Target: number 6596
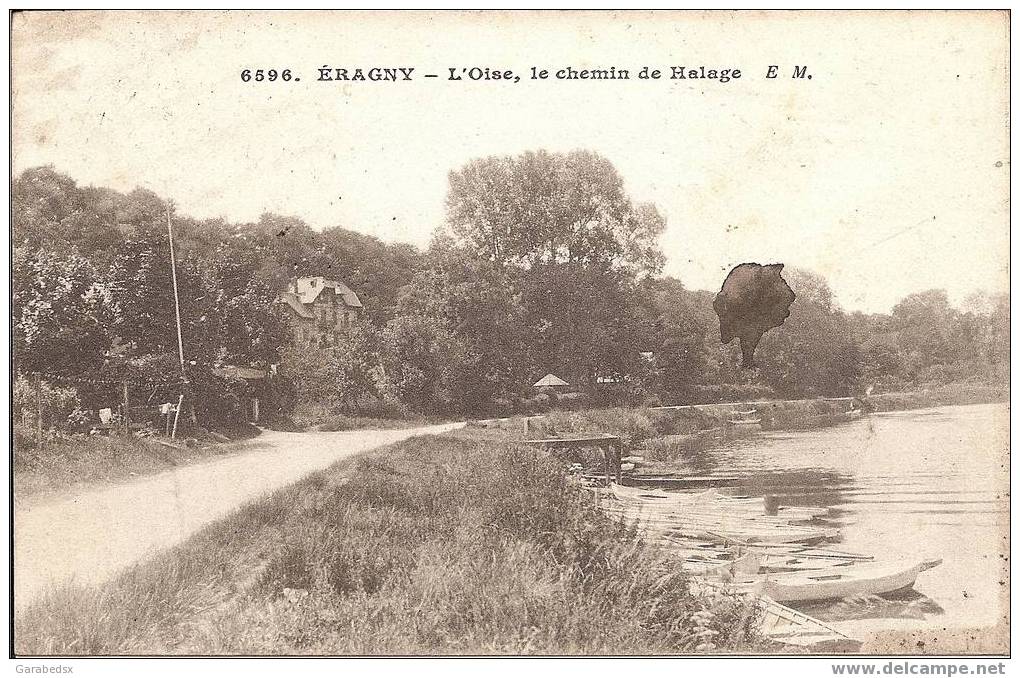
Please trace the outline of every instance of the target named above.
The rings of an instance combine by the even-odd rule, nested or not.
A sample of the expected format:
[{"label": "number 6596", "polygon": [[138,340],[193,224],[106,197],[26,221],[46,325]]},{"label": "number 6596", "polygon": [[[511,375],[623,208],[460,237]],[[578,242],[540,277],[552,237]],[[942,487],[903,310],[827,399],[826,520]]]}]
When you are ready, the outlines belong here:
[{"label": "number 6596", "polygon": [[297,78],[293,78],[290,69],[285,69],[281,71],[276,69],[246,69],[241,71],[241,81],[246,82],[254,81],[257,82],[267,81],[271,82],[279,80],[286,81],[297,80]]}]

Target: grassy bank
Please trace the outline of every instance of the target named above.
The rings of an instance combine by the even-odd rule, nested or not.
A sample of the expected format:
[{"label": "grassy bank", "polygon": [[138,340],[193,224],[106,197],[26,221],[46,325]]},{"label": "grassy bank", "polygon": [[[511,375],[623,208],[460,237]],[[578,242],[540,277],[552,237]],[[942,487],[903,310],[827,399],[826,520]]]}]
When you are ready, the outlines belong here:
[{"label": "grassy bank", "polygon": [[[700,451],[723,440],[746,436],[759,428],[736,426],[730,423],[736,410],[755,409],[761,421],[760,428],[766,430],[818,428],[848,421],[845,401],[808,400],[770,401],[740,404],[704,405],[680,409],[638,408],[611,408],[572,412],[557,412],[529,419],[527,426],[528,436],[556,436],[585,433],[605,433],[620,436],[632,453],[640,454],[653,461],[675,460]],[[523,417],[500,424],[514,435],[520,435],[526,429]]]},{"label": "grassy bank", "polygon": [[865,399],[867,406],[875,411],[889,411],[906,410],[957,405],[985,404],[1009,401],[1009,385],[995,386],[991,385],[951,384],[914,391],[873,395]]},{"label": "grassy bank", "polygon": [[[556,411],[530,418],[520,417],[491,422],[490,426],[504,430],[512,437],[553,437],[574,434],[606,433],[622,437],[631,454],[639,454],[653,462],[681,461],[725,440],[747,435],[757,429],[734,426],[729,421],[736,411],[754,409],[762,430],[790,430],[826,427],[849,421],[847,401],[818,399],[751,401],[741,403],[707,404],[675,409],[639,407],[631,408],[620,407],[574,411]],[[941,406],[978,404],[1009,401],[1009,387],[955,384],[910,392],[873,395],[857,402],[856,408],[872,411],[906,410]]]},{"label": "grassy bank", "polygon": [[47,493],[60,493],[99,483],[110,482],[156,473],[178,466],[245,449],[248,444],[244,441],[222,444],[203,443],[190,446],[179,440],[172,445],[162,444],[150,439],[119,435],[105,436],[74,436],[52,440],[40,449],[32,445],[15,443],[13,465],[14,495],[19,500]]},{"label": "grassy bank", "polygon": [[64,588],[24,610],[15,620],[15,646],[20,653],[116,654],[125,653],[364,654],[457,653],[661,653],[753,649],[753,616],[742,601],[725,595],[693,596],[675,561],[639,542],[631,529],[607,519],[581,490],[566,481],[561,464],[529,448],[515,447],[487,430],[434,437],[419,437],[345,462],[252,504],[150,562],[139,565],[100,589]]}]

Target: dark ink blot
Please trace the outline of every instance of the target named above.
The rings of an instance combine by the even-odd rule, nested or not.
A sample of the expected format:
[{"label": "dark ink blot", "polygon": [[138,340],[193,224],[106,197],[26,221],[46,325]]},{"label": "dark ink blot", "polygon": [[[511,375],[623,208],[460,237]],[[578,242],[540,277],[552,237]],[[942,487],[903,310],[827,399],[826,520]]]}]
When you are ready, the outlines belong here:
[{"label": "dark ink blot", "polygon": [[754,352],[763,334],[770,329],[781,326],[790,314],[790,306],[797,297],[781,275],[783,263],[764,265],[753,263],[744,263],[733,268],[727,276],[720,291],[714,299],[713,306],[720,322],[720,335],[722,343],[726,344],[739,337],[742,355],[742,366],[746,368],[754,367]]}]

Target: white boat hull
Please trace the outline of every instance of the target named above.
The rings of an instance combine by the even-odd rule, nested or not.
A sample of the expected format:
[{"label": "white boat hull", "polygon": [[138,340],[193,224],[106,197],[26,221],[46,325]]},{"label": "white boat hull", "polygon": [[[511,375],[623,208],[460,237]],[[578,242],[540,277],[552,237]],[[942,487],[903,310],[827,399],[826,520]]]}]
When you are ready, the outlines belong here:
[{"label": "white boat hull", "polygon": [[925,562],[900,561],[890,563],[847,567],[836,570],[822,570],[789,574],[770,575],[754,582],[743,582],[740,586],[757,594],[766,596],[778,602],[798,602],[884,594],[913,586],[920,572],[927,568]]}]

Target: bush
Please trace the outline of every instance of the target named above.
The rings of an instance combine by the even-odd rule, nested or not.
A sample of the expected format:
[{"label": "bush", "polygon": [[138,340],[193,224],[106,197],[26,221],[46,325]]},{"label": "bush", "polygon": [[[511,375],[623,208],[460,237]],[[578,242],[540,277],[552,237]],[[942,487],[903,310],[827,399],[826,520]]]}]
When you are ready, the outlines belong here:
[{"label": "bush", "polygon": [[722,384],[718,385],[700,385],[692,387],[692,404],[706,404],[724,402],[738,402],[767,400],[775,398],[776,394],[770,387],[756,384]]},{"label": "bush", "polygon": [[[41,384],[43,427],[51,427],[66,428],[70,414],[80,407],[79,393],[75,388],[53,384],[44,380]],[[12,414],[26,425],[34,426],[39,406],[35,384],[23,375],[17,375],[12,386]]]},{"label": "bush", "polygon": [[669,423],[670,417],[667,413],[643,409],[617,408],[587,410],[572,412],[560,411],[551,413],[533,423],[534,428],[550,436],[555,436],[565,433],[605,433],[620,436],[627,445],[633,445],[669,431]]}]

